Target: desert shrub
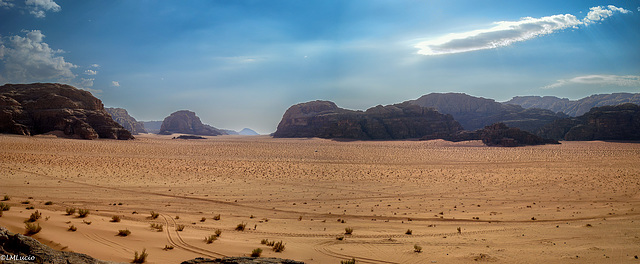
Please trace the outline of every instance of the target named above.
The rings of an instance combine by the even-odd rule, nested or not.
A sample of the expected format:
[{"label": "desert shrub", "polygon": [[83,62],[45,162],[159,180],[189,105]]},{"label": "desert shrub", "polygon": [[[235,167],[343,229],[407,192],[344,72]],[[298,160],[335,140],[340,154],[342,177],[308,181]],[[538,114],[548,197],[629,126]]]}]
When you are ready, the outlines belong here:
[{"label": "desert shrub", "polygon": [[222,232],[222,230],[218,229],[216,229],[215,234],[217,237],[221,237],[220,236]]},{"label": "desert shrub", "polygon": [[267,241],[266,246],[268,246],[273,247],[275,243],[275,241]]},{"label": "desert shrub", "polygon": [[411,229],[407,229],[407,232],[406,230],[405,234],[410,235],[412,235],[412,230]]},{"label": "desert shrub", "polygon": [[4,195],[3,199],[1,200],[4,201],[9,201],[10,199],[11,198],[7,195]]},{"label": "desert shrub", "polygon": [[273,251],[277,252],[281,252],[284,251],[285,248],[285,244],[281,241],[277,242],[273,245]]},{"label": "desert shrub", "polygon": [[260,248],[255,248],[257,249],[253,249],[251,255],[249,256],[254,257],[260,257],[262,253],[262,249]]},{"label": "desert shrub", "polygon": [[89,209],[78,209],[78,216],[81,218],[83,218],[89,215],[90,212]]},{"label": "desert shrub", "polygon": [[205,222],[206,221],[206,217],[202,217],[200,221],[201,222]]},{"label": "desert shrub", "polygon": [[34,222],[41,218],[41,214],[40,212],[36,210],[35,212],[30,215],[30,217],[24,222]]},{"label": "desert shrub", "polygon": [[355,258],[350,259],[352,260],[345,260],[341,261],[341,264],[355,264],[356,262]]},{"label": "desert shrub", "polygon": [[345,234],[350,235],[353,233],[353,229],[354,228],[348,227],[346,228],[345,229]]},{"label": "desert shrub", "polygon": [[344,240],[344,236],[340,236],[336,237],[336,239],[341,241]]},{"label": "desert shrub", "polygon": [[185,227],[185,225],[178,224],[180,225],[176,225],[176,231],[183,231]]},{"label": "desert shrub", "polygon": [[29,235],[27,236],[33,235],[41,231],[42,227],[38,224],[36,224],[28,222],[26,224],[25,222],[25,226],[26,232],[25,230],[25,235]]},{"label": "desert shrub", "polygon": [[247,224],[245,223],[241,223],[237,225],[235,229],[235,230],[240,231],[244,231],[246,227]]},{"label": "desert shrub", "polygon": [[165,245],[166,246],[162,249],[166,251],[167,250],[171,250],[175,248],[171,245]]},{"label": "desert shrub", "polygon": [[7,204],[0,202],[0,211],[6,211],[10,210],[11,207]]},{"label": "desert shrub", "polygon": [[268,239],[262,239],[261,242],[261,244],[267,244],[269,242]]},{"label": "desert shrub", "polygon": [[157,213],[153,211],[151,211],[150,214],[151,219],[157,219],[159,217],[159,213]]},{"label": "desert shrub", "polygon": [[53,205],[53,202],[51,201],[47,201],[47,203],[46,201],[44,205]]},{"label": "desert shrub", "polygon": [[30,207],[27,207],[24,209],[31,210],[36,208],[33,206],[28,206]]},{"label": "desert shrub", "polygon": [[73,215],[75,213],[76,209],[74,208],[66,208],[66,214],[69,215]]},{"label": "desert shrub", "polygon": [[422,247],[416,244],[414,246],[414,252],[420,253],[422,251]]},{"label": "desert shrub", "polygon": [[460,235],[461,233],[461,227],[457,227],[457,231]]},{"label": "desert shrub", "polygon": [[87,225],[91,225],[92,222],[90,221],[83,220],[83,223]]},{"label": "desert shrub", "polygon": [[214,235],[210,235],[206,237],[205,237],[204,241],[208,244],[210,244],[214,242],[216,239],[217,241],[217,237]]},{"label": "desert shrub", "polygon": [[180,216],[176,215],[175,218],[176,220],[180,219]]},{"label": "desert shrub", "polygon": [[110,222],[119,222],[121,221],[121,217],[116,215],[112,216],[112,218]]},{"label": "desert shrub", "polygon": [[219,214],[218,214],[212,218],[214,219],[212,220],[216,220],[217,221],[221,219],[221,215]]},{"label": "desert shrub", "polygon": [[72,231],[73,232],[77,231],[77,227],[73,225],[70,225],[68,229],[68,231]]},{"label": "desert shrub", "polygon": [[22,201],[21,204],[30,204],[30,201],[26,200],[24,201]]},{"label": "desert shrub", "polygon": [[142,263],[146,262],[146,258],[148,257],[148,253],[146,253],[146,249],[143,249],[141,253],[139,255],[137,251],[136,250],[134,254],[134,258],[132,262],[133,263]]},{"label": "desert shrub", "polygon": [[131,232],[127,229],[123,229],[125,230],[119,230],[117,235],[120,236],[121,236],[125,237],[131,234]]},{"label": "desert shrub", "polygon": [[151,225],[150,223],[150,227],[157,230],[157,232],[159,232],[163,231],[163,225],[161,224],[152,223]]}]

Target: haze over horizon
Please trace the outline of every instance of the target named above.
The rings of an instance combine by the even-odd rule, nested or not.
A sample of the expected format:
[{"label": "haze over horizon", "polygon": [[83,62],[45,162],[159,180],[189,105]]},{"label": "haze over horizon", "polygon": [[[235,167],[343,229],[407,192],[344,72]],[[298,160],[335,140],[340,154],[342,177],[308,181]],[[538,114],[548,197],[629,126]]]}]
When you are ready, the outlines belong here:
[{"label": "haze over horizon", "polygon": [[264,134],[273,132],[286,109],[293,104],[320,99],[333,101],[342,108],[363,109],[380,104],[391,104],[413,99],[432,92],[457,92],[503,101],[519,95],[547,95],[576,99],[595,94],[621,92],[640,93],[640,1],[422,1],[187,1],[123,1],[0,0],[0,83],[61,82],[90,91],[108,107],[123,107],[138,120],[160,120],[177,110],[187,109],[196,112],[203,122],[219,128],[239,130],[248,127]]}]

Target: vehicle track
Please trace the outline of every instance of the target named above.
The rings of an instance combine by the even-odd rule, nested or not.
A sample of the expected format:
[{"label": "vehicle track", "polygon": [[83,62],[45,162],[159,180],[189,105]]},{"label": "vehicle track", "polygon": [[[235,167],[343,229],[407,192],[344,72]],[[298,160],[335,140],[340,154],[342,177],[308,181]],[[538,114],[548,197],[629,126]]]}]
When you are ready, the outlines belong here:
[{"label": "vehicle track", "polygon": [[[166,227],[166,231],[167,239],[172,246],[180,248],[184,250],[198,254],[204,255],[212,258],[227,257],[224,254],[194,246],[184,241],[178,232],[175,228],[177,224],[173,218],[165,216],[164,214],[160,214],[164,219]],[[174,234],[172,236],[172,230]]]},{"label": "vehicle track", "polygon": [[331,241],[327,241],[319,244],[314,249],[315,251],[328,256],[344,260],[356,259],[357,264],[358,263],[381,264],[400,264],[399,262],[395,262],[365,257],[359,257],[351,255],[336,252],[328,249],[328,245],[334,244],[336,243]]}]

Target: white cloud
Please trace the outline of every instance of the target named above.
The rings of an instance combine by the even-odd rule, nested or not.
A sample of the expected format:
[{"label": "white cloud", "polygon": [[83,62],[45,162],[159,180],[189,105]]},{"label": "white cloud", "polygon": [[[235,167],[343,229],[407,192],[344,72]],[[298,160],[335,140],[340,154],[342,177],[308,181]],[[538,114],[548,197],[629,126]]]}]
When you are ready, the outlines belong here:
[{"label": "white cloud", "polygon": [[567,85],[575,84],[584,85],[618,86],[625,87],[640,87],[640,76],[634,75],[587,75],[583,76],[580,76],[569,79],[565,79],[559,80],[555,83],[542,87],[542,89],[552,89],[561,87]]},{"label": "white cloud", "polygon": [[11,8],[15,5],[10,1],[12,0],[0,0],[0,7],[9,8]]},{"label": "white cloud", "polygon": [[112,81],[112,86],[119,87],[120,85],[118,81]]},{"label": "white cloud", "polygon": [[97,71],[93,70],[89,70],[91,69],[85,71],[86,76],[87,75],[96,75],[97,73]]},{"label": "white cloud", "polygon": [[459,53],[479,50],[490,49],[506,46],[540,36],[553,33],[568,28],[583,25],[587,25],[596,21],[600,21],[612,15],[616,12],[625,13],[629,13],[630,11],[610,5],[607,7],[593,7],[586,17],[581,20],[570,14],[556,15],[538,18],[526,17],[518,21],[504,21],[494,22],[492,27],[489,28],[459,33],[452,33],[443,36],[420,42],[413,47],[420,49],[417,54],[426,55],[435,55]]},{"label": "white cloud", "polygon": [[91,67],[95,68],[99,68],[101,66],[97,64],[92,64]]},{"label": "white cloud", "polygon": [[56,3],[52,0],[26,0],[25,3],[30,9],[30,14],[31,14],[38,18],[43,18],[46,16],[45,11],[58,12],[61,10],[61,7]]},{"label": "white cloud", "polygon": [[79,86],[84,87],[92,87],[94,84],[94,78],[87,79],[83,78],[81,78],[81,83],[80,81]]},{"label": "white cloud", "polygon": [[0,74],[6,81],[21,82],[47,81],[52,80],[71,79],[76,78],[71,69],[78,67],[71,63],[65,61],[63,57],[58,55],[63,50],[55,50],[49,47],[48,43],[42,42],[45,36],[38,30],[26,31],[26,37],[16,35],[9,37],[5,45],[0,46],[0,60],[4,65],[4,71]]}]

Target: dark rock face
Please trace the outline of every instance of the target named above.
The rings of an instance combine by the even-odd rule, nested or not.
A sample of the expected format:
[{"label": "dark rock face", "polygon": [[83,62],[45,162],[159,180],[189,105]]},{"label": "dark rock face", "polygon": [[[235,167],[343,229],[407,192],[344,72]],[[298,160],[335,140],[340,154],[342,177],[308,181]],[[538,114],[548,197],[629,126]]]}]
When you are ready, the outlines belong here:
[{"label": "dark rock face", "polygon": [[628,103],[623,105],[612,106],[594,107],[590,111],[579,117],[559,120],[547,125],[540,130],[538,134],[542,136],[557,139],[562,139],[572,141],[605,140],[640,140],[640,106],[634,104]]},{"label": "dark rock face", "polygon": [[450,115],[443,115],[432,109],[406,103],[373,107],[365,111],[356,111],[339,108],[335,103],[327,101],[313,101],[292,106],[286,111],[273,137],[309,137],[355,139],[404,139],[417,138],[433,134],[451,134],[463,129]]},{"label": "dark rock face", "polygon": [[142,123],[138,122],[136,119],[129,115],[125,109],[121,108],[104,108],[110,114],[114,121],[115,121],[121,125],[130,132],[134,135],[138,135],[140,133],[147,133]]},{"label": "dark rock face", "polygon": [[214,136],[226,134],[221,131],[215,128],[208,125],[203,124],[200,119],[194,112],[186,110],[182,110],[173,113],[169,116],[165,118],[162,124],[159,134],[165,134],[180,133],[198,135]]},{"label": "dark rock face", "polygon": [[594,95],[577,100],[572,100],[550,96],[546,96],[542,97],[538,96],[517,96],[504,103],[519,105],[525,108],[538,108],[547,109],[556,112],[562,112],[570,116],[579,116],[584,114],[594,107],[613,105],[617,105],[627,103],[640,104],[640,94],[626,93],[615,93],[611,94],[602,94]]},{"label": "dark rock face", "polygon": [[474,140],[481,140],[485,145],[490,146],[513,147],[529,145],[558,144],[560,143],[556,140],[543,138],[518,128],[510,128],[506,125],[502,123],[496,123],[475,131],[458,131],[457,133],[448,135],[429,135],[420,139],[423,140],[442,139],[456,142]]},{"label": "dark rock face", "polygon": [[101,101],[87,92],[68,85],[47,83],[36,83],[32,84],[7,84],[0,87],[0,133],[8,133],[24,135],[35,135],[58,130],[63,131],[65,135],[77,138],[88,139],[104,138],[117,139],[133,139],[131,133],[115,122],[105,110]]},{"label": "dark rock face", "polygon": [[[83,264],[108,264],[114,262],[108,262],[95,259],[87,255],[78,253],[58,251],[54,250],[32,238],[19,234],[14,234],[2,227],[0,227],[0,255],[9,256],[15,256],[22,259],[17,261],[9,260],[5,263],[16,263],[20,264],[35,263],[68,264],[66,263]],[[31,256],[35,259],[30,260]]]},{"label": "dark rock face", "polygon": [[231,264],[304,264],[304,262],[291,260],[287,259],[273,258],[264,258],[242,257],[226,257],[224,258],[211,259],[205,258],[198,258],[191,260],[182,262],[181,264],[214,264],[218,263]]},{"label": "dark rock face", "polygon": [[473,130],[480,129],[488,125],[499,122],[531,132],[535,131],[546,124],[558,119],[567,117],[566,115],[560,114],[547,110],[534,108],[528,109],[516,105],[502,104],[490,99],[475,97],[459,93],[433,93],[406,102],[424,107],[431,107],[442,113],[451,115],[467,130]]}]

